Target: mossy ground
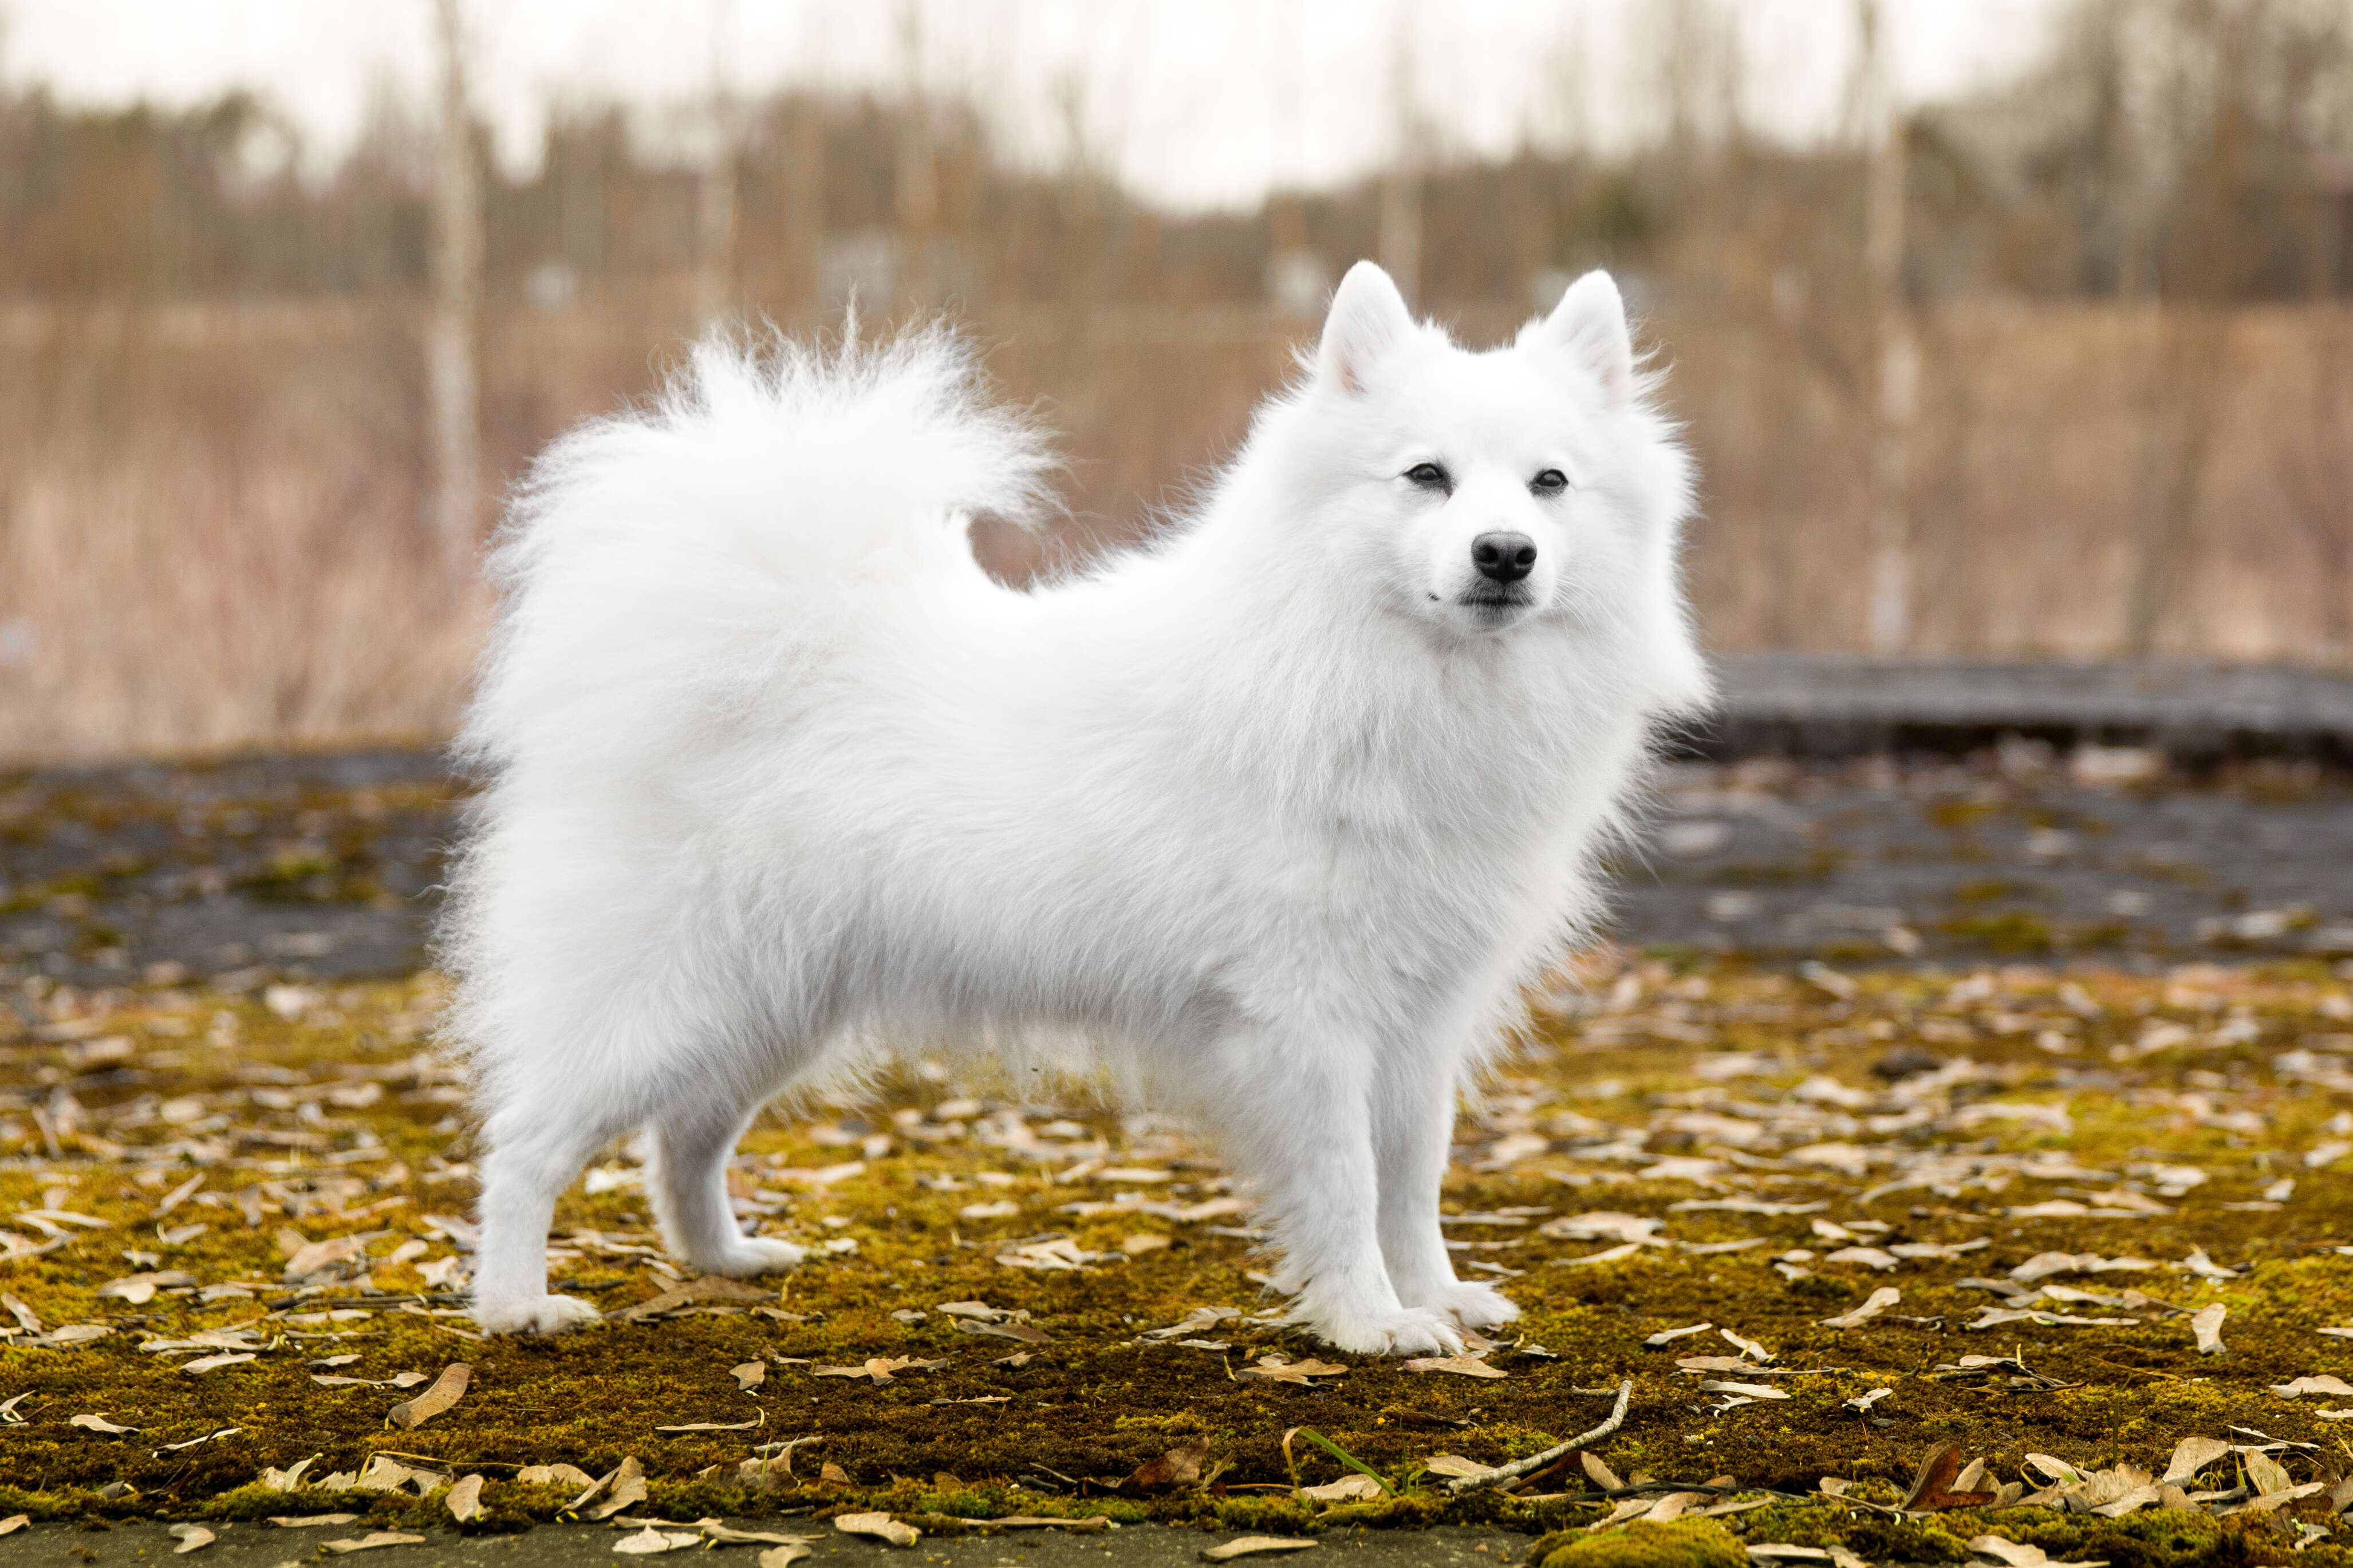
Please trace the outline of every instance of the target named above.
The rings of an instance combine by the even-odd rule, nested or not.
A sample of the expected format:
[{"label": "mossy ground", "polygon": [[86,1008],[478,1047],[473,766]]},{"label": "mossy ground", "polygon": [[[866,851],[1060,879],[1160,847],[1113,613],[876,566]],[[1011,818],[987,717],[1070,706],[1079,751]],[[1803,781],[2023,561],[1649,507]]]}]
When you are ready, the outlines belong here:
[{"label": "mossy ground", "polygon": [[[1841,1542],[1877,1560],[1953,1561],[1984,1530],[2122,1564],[2285,1560],[2300,1521],[2337,1531],[2296,1561],[2353,1563],[2319,1497],[2256,1519],[2144,1511],[2116,1521],[2036,1509],[1896,1519],[1820,1499],[1825,1476],[1889,1503],[1941,1442],[2019,1479],[2028,1454],[2158,1469],[2182,1436],[2316,1444],[2280,1454],[2298,1482],[2353,1455],[2316,1401],[2270,1393],[2298,1375],[2353,1373],[2353,1342],[2315,1331],[2353,1323],[2348,1117],[2347,984],[2322,966],[2182,970],[2162,978],[2090,971],[1798,977],[1651,964],[1598,976],[1593,1003],[1540,1014],[1531,1051],[1463,1126],[1447,1195],[1464,1272],[1492,1276],[1526,1311],[1487,1358],[1504,1378],[1458,1377],[1322,1351],[1276,1325],[1232,1319],[1193,1333],[1224,1351],[1138,1340],[1203,1305],[1274,1315],[1245,1215],[1064,1211],[1125,1193],[1176,1209],[1229,1195],[1209,1153],[1112,1107],[1016,1107],[934,1067],[813,1122],[755,1128],[738,1163],[744,1202],[765,1231],[842,1247],[774,1281],[783,1319],[743,1303],[549,1340],[478,1340],[441,1290],[474,1196],[461,1086],[427,1048],[436,980],[245,999],[173,991],[28,996],[41,1025],[0,1048],[0,1213],[26,1246],[63,1235],[55,1249],[0,1265],[0,1284],[46,1328],[100,1323],[113,1331],[77,1348],[0,1348],[0,1512],[243,1517],[350,1510],[381,1521],[447,1516],[413,1494],[265,1490],[256,1478],[317,1454],[312,1479],[392,1451],[486,1476],[486,1528],[552,1518],[570,1491],[513,1481],[520,1466],[569,1462],[598,1476],[635,1454],[651,1479],[650,1511],[683,1519],[861,1506],[946,1516],[1078,1510],[1286,1532],[1347,1522],[1493,1521],[1536,1532],[1599,1519],[1583,1480],[1548,1482],[1549,1499],[1443,1498],[1421,1465],[1441,1452],[1492,1463],[1534,1452],[1595,1424],[1620,1376],[1636,1380],[1628,1421],[1596,1450],[1620,1476],[1736,1482],[1794,1495],[1721,1521],[1747,1542]],[[617,1184],[566,1196],[555,1227],[564,1286],[615,1311],[670,1288],[624,1157]],[[2000,1296],[1961,1287],[2052,1250],[2180,1263],[2199,1247],[2234,1279],[2174,1269],[2060,1277],[2054,1283],[2160,1299],[2139,1309],[2041,1305],[2106,1325],[1963,1327]],[[1705,1321],[1764,1342],[1789,1397],[1723,1406],[1676,1358],[1736,1352],[1713,1331],[1649,1349],[1646,1335]],[[407,1390],[313,1382],[437,1373],[462,1360],[473,1382],[455,1408],[410,1432],[385,1424]],[[1667,1244],[1585,1264],[1612,1242],[1540,1235],[1545,1219],[1597,1209],[1660,1219]],[[248,1323],[270,1343],[256,1359],[193,1374],[140,1343]],[[1399,1496],[1319,1508],[1289,1489],[1336,1479],[1342,1466],[1285,1431],[1310,1426],[1387,1478]],[[300,1298],[282,1282],[290,1227],[307,1240],[380,1231],[345,1272]],[[1144,1463],[1186,1443],[1206,1444],[1210,1486],[1147,1495],[1116,1484]],[[1029,1313],[1044,1344],[962,1332],[939,1304],[967,1300]],[[1104,1258],[1080,1271],[1018,1269],[997,1258],[1054,1232]],[[805,1437],[790,1483],[747,1490],[735,1468],[762,1446]],[[2015,1355],[2055,1387],[1935,1375],[1967,1354]],[[1236,1376],[1267,1352],[1347,1364],[1308,1387]],[[1833,1250],[1983,1240],[1985,1247],[1879,1269]],[[166,1269],[194,1277],[137,1305],[98,1292],[110,1279]],[[882,1383],[814,1373],[880,1357],[947,1361]],[[2223,1304],[2225,1355],[2200,1356],[2181,1309]],[[1948,1064],[1931,1096],[1883,1081],[1904,1053]],[[1902,1303],[1857,1329],[1821,1327],[1889,1284]],[[2053,1200],[2141,1217],[2019,1216]],[[1727,1201],[1828,1207],[1775,1214],[1672,1206]],[[729,1369],[757,1360],[766,1381],[746,1394]],[[663,1434],[659,1426],[748,1422],[752,1429]],[[194,1175],[204,1184],[157,1220],[161,1200]],[[70,1424],[81,1414],[138,1429],[116,1436]]]}]

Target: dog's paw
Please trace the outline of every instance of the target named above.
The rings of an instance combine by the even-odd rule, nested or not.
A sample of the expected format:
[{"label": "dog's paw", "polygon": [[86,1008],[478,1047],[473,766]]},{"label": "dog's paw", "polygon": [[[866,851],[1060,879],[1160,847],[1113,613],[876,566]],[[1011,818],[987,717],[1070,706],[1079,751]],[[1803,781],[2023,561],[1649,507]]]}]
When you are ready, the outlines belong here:
[{"label": "dog's paw", "polygon": [[474,1322],[490,1333],[556,1333],[601,1321],[601,1313],[592,1303],[572,1297],[553,1294],[475,1303],[472,1312]]},{"label": "dog's paw", "polygon": [[1339,1351],[1367,1355],[1451,1355],[1461,1353],[1465,1347],[1456,1325],[1436,1313],[1420,1308],[1404,1308],[1388,1311],[1321,1314],[1303,1319],[1305,1326],[1317,1337]]},{"label": "dog's paw", "polygon": [[703,1273],[739,1278],[746,1278],[789,1268],[801,1263],[807,1257],[805,1248],[785,1240],[768,1237],[741,1237],[716,1255],[691,1259]]},{"label": "dog's paw", "polygon": [[1465,1328],[1482,1329],[1499,1326],[1520,1316],[1520,1308],[1491,1288],[1476,1282],[1457,1282],[1443,1287],[1423,1299],[1422,1304]]}]

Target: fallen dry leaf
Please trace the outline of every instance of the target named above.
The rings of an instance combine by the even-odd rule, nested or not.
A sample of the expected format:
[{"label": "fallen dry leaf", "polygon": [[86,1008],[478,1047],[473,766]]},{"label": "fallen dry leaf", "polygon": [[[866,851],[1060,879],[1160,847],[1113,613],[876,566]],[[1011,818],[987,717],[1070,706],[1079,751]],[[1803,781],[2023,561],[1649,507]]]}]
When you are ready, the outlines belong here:
[{"label": "fallen dry leaf", "polygon": [[339,1554],[393,1546],[425,1543],[427,1538],[421,1535],[394,1531],[373,1531],[364,1537],[326,1542],[322,1543],[323,1549]]},{"label": "fallen dry leaf", "polygon": [[1642,1342],[1645,1346],[1651,1348],[1661,1348],[1678,1339],[1705,1331],[1715,1326],[1707,1321],[1692,1326],[1663,1331],[1649,1336]]},{"label": "fallen dry leaf", "polygon": [[653,1430],[661,1434],[678,1434],[721,1431],[739,1431],[754,1429],[764,1424],[765,1416],[747,1421],[729,1424],[705,1423],[659,1426]]},{"label": "fallen dry leaf", "polygon": [[[284,1268],[283,1278],[291,1284],[360,1256],[367,1243],[385,1233],[376,1232],[312,1242],[303,1240],[293,1249]],[[287,1237],[298,1236],[290,1230],[280,1232],[281,1246]]]},{"label": "fallen dry leaf", "polygon": [[806,1545],[796,1543],[774,1547],[761,1552],[757,1559],[758,1568],[792,1568],[793,1564],[808,1558],[812,1555],[810,1548]]},{"label": "fallen dry leaf", "polygon": [[891,1546],[902,1548],[913,1546],[921,1534],[918,1531],[895,1520],[886,1511],[836,1516],[833,1522],[837,1529],[845,1533],[870,1536],[882,1540]]},{"label": "fallen dry leaf", "polygon": [[1315,1548],[1320,1543],[1313,1539],[1244,1536],[1202,1551],[1199,1554],[1203,1561],[1220,1563],[1255,1554],[1293,1552]]},{"label": "fallen dry leaf", "polygon": [[701,1544],[704,1537],[694,1531],[663,1531],[649,1523],[636,1533],[623,1537],[612,1543],[611,1551],[631,1555],[659,1553]]},{"label": "fallen dry leaf", "polygon": [[2269,1497],[2290,1489],[2295,1484],[2285,1468],[2267,1455],[2258,1452],[2250,1452],[2244,1456],[2243,1463],[2248,1479],[2259,1495]]},{"label": "fallen dry leaf", "polygon": [[570,1463],[523,1467],[515,1477],[518,1483],[527,1485],[561,1485],[577,1488],[596,1486],[596,1479]]},{"label": "fallen dry leaf", "polygon": [[83,1414],[71,1416],[69,1424],[72,1426],[110,1435],[120,1435],[139,1431],[137,1427],[114,1424],[108,1420],[102,1415]]},{"label": "fallen dry leaf", "polygon": [[444,1500],[448,1512],[460,1523],[470,1522],[481,1516],[480,1496],[485,1479],[480,1473],[470,1473],[459,1479],[449,1488]]},{"label": "fallen dry leaf", "polygon": [[2209,1465],[2232,1452],[2232,1446],[2219,1439],[2193,1436],[2183,1438],[2176,1447],[2161,1479],[2163,1484],[2177,1485],[2189,1481]]},{"label": "fallen dry leaf", "polygon": [[2272,1385],[2271,1392],[2284,1397],[2295,1398],[2308,1394],[2337,1395],[2353,1395],[2353,1385],[2331,1374],[2301,1376],[2284,1385]]},{"label": "fallen dry leaf", "polygon": [[755,1361],[743,1363],[731,1368],[731,1374],[738,1381],[739,1391],[747,1392],[762,1385],[765,1382],[766,1368],[765,1362]]},{"label": "fallen dry leaf", "polygon": [[1050,1342],[1051,1336],[1029,1324],[1019,1322],[995,1322],[960,1316],[954,1324],[957,1331],[1001,1338],[1031,1344]]},{"label": "fallen dry leaf", "polygon": [[2014,1542],[1991,1535],[1980,1535],[1970,1540],[1968,1544],[1971,1551],[2010,1568],[2106,1568],[2102,1561],[2056,1560],[2050,1558],[2041,1546]]},{"label": "fallen dry leaf", "polygon": [[254,1362],[258,1357],[250,1352],[226,1352],[197,1358],[182,1364],[176,1369],[185,1373],[200,1374],[228,1366]]},{"label": "fallen dry leaf", "polygon": [[1905,1512],[1924,1512],[1947,1509],[1982,1506],[1993,1502],[1995,1494],[1989,1492],[1953,1489],[1962,1468],[1957,1446],[1947,1443],[1934,1448],[1922,1461],[1909,1492],[1900,1507]]},{"label": "fallen dry leaf", "polygon": [[622,1322],[638,1322],[685,1306],[709,1301],[772,1302],[777,1299],[776,1292],[742,1280],[718,1276],[702,1276],[622,1310],[615,1315]]},{"label": "fallen dry leaf", "polygon": [[291,1516],[269,1516],[269,1522],[280,1528],[302,1528],[322,1526],[339,1526],[354,1522],[359,1517],[356,1513],[337,1512],[313,1515]]},{"label": "fallen dry leaf", "polygon": [[1329,1483],[1301,1488],[1299,1495],[1314,1502],[1335,1502],[1366,1500],[1383,1495],[1381,1484],[1371,1477],[1358,1473],[1353,1473]]},{"label": "fallen dry leaf", "polygon": [[187,1554],[198,1551],[210,1544],[216,1539],[215,1532],[200,1525],[190,1523],[176,1523],[167,1528],[167,1533],[180,1542],[174,1551],[174,1555]]},{"label": "fallen dry leaf", "polygon": [[413,1398],[397,1405],[387,1412],[386,1419],[391,1425],[406,1429],[412,1429],[451,1408],[467,1391],[470,1378],[470,1366],[467,1363],[449,1363],[430,1387]]},{"label": "fallen dry leaf", "polygon": [[195,1285],[196,1277],[184,1271],[145,1273],[117,1279],[100,1287],[98,1294],[103,1297],[116,1297],[134,1305],[142,1304],[153,1299],[159,1289]]},{"label": "fallen dry leaf", "polygon": [[1857,1327],[1878,1316],[1901,1300],[1901,1290],[1892,1287],[1875,1289],[1864,1302],[1847,1313],[1837,1317],[1820,1321],[1820,1326],[1840,1329]]},{"label": "fallen dry leaf", "polygon": [[1507,1377],[1507,1373],[1469,1353],[1446,1357],[1422,1357],[1409,1359],[1403,1363],[1404,1370],[1419,1373],[1440,1373],[1480,1378],[1501,1379]]},{"label": "fallen dry leaf", "polygon": [[2196,1340],[2196,1348],[2200,1354],[2220,1354],[2226,1353],[2221,1336],[2221,1328],[2226,1315],[2226,1307],[2221,1303],[2214,1303],[2200,1310],[2190,1317],[2190,1326]]},{"label": "fallen dry leaf", "polygon": [[[1238,1381],[1266,1381],[1312,1386],[1311,1378],[1345,1375],[1349,1369],[1345,1365],[1312,1359],[1303,1362],[1292,1363],[1269,1355],[1234,1373]],[[1407,1363],[1409,1370],[1414,1363]]]},{"label": "fallen dry leaf", "polygon": [[0,1520],[0,1537],[28,1527],[31,1521],[28,1513],[18,1513]]},{"label": "fallen dry leaf", "polygon": [[[646,1500],[648,1489],[643,1467],[635,1455],[626,1457],[612,1472],[593,1484],[589,1496],[609,1486],[610,1490],[605,1501],[586,1510],[587,1518],[602,1521]],[[588,1500],[585,1497],[575,1500],[571,1506],[576,1508]]]},{"label": "fallen dry leaf", "polygon": [[951,1364],[948,1358],[930,1360],[904,1357],[890,1359],[876,1357],[859,1366],[823,1367],[813,1369],[812,1375],[822,1377],[867,1378],[877,1384],[894,1382],[894,1373],[904,1371],[929,1371]]},{"label": "fallen dry leaf", "polygon": [[1205,1442],[1193,1442],[1178,1446],[1139,1467],[1126,1478],[1124,1485],[1146,1493],[1195,1484],[1200,1479],[1201,1467],[1209,1451]]}]

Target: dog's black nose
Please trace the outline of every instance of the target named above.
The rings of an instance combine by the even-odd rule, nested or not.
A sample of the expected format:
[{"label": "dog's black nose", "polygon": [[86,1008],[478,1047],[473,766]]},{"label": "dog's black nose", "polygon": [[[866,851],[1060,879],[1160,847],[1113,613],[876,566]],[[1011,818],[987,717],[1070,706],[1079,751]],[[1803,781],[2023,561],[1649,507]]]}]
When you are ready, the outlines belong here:
[{"label": "dog's black nose", "polygon": [[1513,531],[1497,531],[1482,534],[1473,541],[1471,552],[1473,564],[1482,577],[1498,584],[1515,583],[1530,575],[1537,558],[1536,544],[1526,535]]}]

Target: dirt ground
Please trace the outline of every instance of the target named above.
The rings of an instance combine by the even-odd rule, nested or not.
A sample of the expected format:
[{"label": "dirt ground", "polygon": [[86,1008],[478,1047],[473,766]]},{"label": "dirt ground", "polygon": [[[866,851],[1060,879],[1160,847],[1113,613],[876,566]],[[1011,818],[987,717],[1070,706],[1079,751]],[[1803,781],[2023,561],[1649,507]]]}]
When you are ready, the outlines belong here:
[{"label": "dirt ground", "polygon": [[[1670,767],[1641,843],[1621,857],[1614,940],[1630,947],[1784,961],[1969,963],[2084,955],[2130,966],[2226,953],[2353,955],[2353,780],[2291,766],[2251,767],[2197,782],[2170,777],[2091,784],[2046,750],[2026,745],[1968,759],[1807,764],[1778,759]],[[226,760],[206,766],[129,765],[0,775],[0,979],[32,973],[81,986],[220,976],[232,990],[268,980],[399,975],[420,967],[461,793],[429,750]]]}]

